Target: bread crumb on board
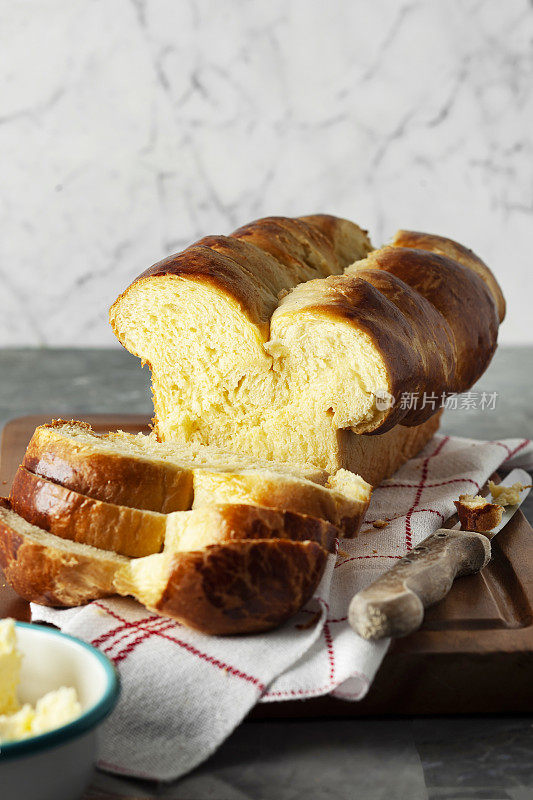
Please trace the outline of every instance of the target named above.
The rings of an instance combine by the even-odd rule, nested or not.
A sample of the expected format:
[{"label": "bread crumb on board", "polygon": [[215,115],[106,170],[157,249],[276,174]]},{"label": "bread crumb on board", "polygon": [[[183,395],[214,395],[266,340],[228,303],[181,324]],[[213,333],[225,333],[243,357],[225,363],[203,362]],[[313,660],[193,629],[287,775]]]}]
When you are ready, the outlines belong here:
[{"label": "bread crumb on board", "polygon": [[382,529],[388,526],[389,522],[389,521],[382,519],[376,519],[372,524],[373,528],[378,529]]}]

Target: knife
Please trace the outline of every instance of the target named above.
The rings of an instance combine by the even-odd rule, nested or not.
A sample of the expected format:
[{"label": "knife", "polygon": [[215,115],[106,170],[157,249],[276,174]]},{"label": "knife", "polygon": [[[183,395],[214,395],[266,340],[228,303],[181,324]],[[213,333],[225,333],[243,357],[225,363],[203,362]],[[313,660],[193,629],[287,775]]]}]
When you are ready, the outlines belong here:
[{"label": "knife", "polygon": [[[387,637],[404,636],[418,629],[423,621],[425,608],[435,603],[447,595],[456,577],[475,573],[484,568],[491,559],[491,539],[504,528],[529,493],[530,487],[521,491],[518,505],[504,507],[501,523],[487,534],[460,530],[460,522],[451,528],[441,528],[418,544],[390,570],[354,596],[350,604],[348,618],[351,626],[363,639],[378,640]],[[531,476],[522,469],[514,469],[499,485],[510,486],[517,482],[523,485],[531,484]]]}]

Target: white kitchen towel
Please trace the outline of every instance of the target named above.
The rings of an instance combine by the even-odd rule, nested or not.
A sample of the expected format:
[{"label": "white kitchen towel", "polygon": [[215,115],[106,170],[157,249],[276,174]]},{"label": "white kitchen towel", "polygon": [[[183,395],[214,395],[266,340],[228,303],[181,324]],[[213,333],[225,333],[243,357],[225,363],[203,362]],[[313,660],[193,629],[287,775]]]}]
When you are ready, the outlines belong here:
[{"label": "white kitchen towel", "polygon": [[[255,703],[313,697],[329,693],[347,700],[359,700],[366,694],[386,652],[388,641],[372,645],[358,637],[347,624],[347,610],[351,597],[437,528],[456,510],[452,502],[461,493],[476,493],[496,468],[533,467],[533,447],[529,439],[482,442],[436,435],[422,452],[376,489],[360,536],[354,540],[340,540],[338,558],[331,556],[320,586],[307,608],[279,629],[266,634],[241,637],[208,637],[150,612],[128,599],[110,599],[63,611],[32,605],[32,619],[49,622],[97,646],[113,660],[121,674],[122,694],[116,710],[104,725],[100,740],[99,767],[112,772],[148,779],[171,780],[183,775],[206,759],[229,736]],[[384,529],[375,529],[371,523],[380,518],[388,523]]]}]

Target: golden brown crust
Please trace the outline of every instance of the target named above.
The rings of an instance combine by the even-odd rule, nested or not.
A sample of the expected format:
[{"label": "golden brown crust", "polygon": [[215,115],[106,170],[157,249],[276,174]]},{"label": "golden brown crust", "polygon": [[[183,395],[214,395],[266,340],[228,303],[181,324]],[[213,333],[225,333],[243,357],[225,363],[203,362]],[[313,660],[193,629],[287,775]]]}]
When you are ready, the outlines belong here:
[{"label": "golden brown crust", "polygon": [[[498,321],[494,300],[484,281],[471,270],[445,256],[430,252],[400,247],[388,247],[374,252],[367,258],[365,265],[392,274],[412,287],[442,315],[443,320],[439,328],[449,337],[454,365],[445,391],[452,392],[463,392],[477,380],[487,367],[496,348],[498,329]],[[401,424],[417,423],[420,417],[406,412]],[[425,392],[433,392],[433,378],[428,376]],[[393,353],[381,350],[386,359],[394,358]],[[433,340],[427,343],[427,348],[434,346]],[[440,335],[437,328],[435,336]]]},{"label": "golden brown crust", "polygon": [[10,498],[14,511],[31,523],[58,536],[131,557],[137,557],[159,552],[163,545],[166,523],[166,515],[112,504],[93,499],[36,475],[21,466],[16,474],[11,491]]},{"label": "golden brown crust", "polygon": [[502,506],[488,502],[478,507],[470,507],[460,499],[454,502],[462,529],[466,531],[473,531],[482,533],[491,531],[501,522],[502,518],[503,510]]},{"label": "golden brown crust", "polygon": [[[168,462],[158,462],[138,457],[123,456],[119,453],[101,453],[86,445],[55,435],[54,431],[65,425],[62,419],[36,428],[25,454],[22,465],[29,471],[77,492],[102,501],[139,509],[167,513],[189,508],[192,501],[192,472]],[[90,426],[86,425],[88,434],[93,432]],[[84,424],[74,421],[70,422],[79,426]]]},{"label": "golden brown crust", "polygon": [[365,257],[373,248],[368,236],[368,232],[351,221],[328,214],[316,214],[299,217],[298,219],[317,232],[328,241],[334,252],[338,262],[343,270],[356,261]]},{"label": "golden brown crust", "polygon": [[[356,274],[394,304],[409,326],[407,339],[399,340],[400,348],[382,353],[385,357],[396,401],[385,426],[380,426],[380,432],[388,430],[398,422],[415,426],[428,419],[435,412],[431,404],[410,410],[408,418],[401,406],[401,397],[403,392],[411,393],[422,399],[424,392],[431,393],[441,401],[442,394],[447,391],[453,377],[455,365],[451,341],[453,337],[449,325],[435,307],[418,292],[395,275],[380,269],[359,269]],[[402,370],[397,369],[401,362]]]},{"label": "golden brown crust", "polygon": [[393,241],[394,246],[413,248],[434,252],[451,258],[474,271],[487,285],[492,294],[497,307],[500,323],[505,317],[506,306],[502,291],[491,270],[472,250],[451,239],[437,235],[407,230],[399,230],[396,234]]},{"label": "golden brown crust", "polygon": [[250,243],[231,236],[216,236],[212,235],[204,237],[196,243],[196,246],[205,248],[227,260],[232,262],[242,274],[242,279],[248,283],[250,289],[258,294],[269,307],[267,311],[269,315],[276,306],[279,292],[294,285],[294,279],[285,271],[280,270],[278,262],[267,253]]},{"label": "golden brown crust", "polygon": [[343,535],[342,530],[323,519],[301,513],[262,506],[234,503],[236,504],[219,504],[197,508],[186,513],[169,516],[165,550],[174,550],[176,541],[179,550],[198,550],[206,546],[231,541],[262,539],[283,539],[295,541],[314,541],[330,553],[334,551],[337,538]]},{"label": "golden brown crust", "polygon": [[371,422],[366,419],[354,427],[356,433],[384,433],[398,423],[418,425],[435,412],[429,404],[423,409],[410,409],[400,403],[403,393],[416,392],[421,398],[424,392],[435,392],[439,397],[453,379],[455,363],[449,339],[451,332],[448,325],[432,304],[397,277],[377,268],[362,268],[343,276],[328,278],[325,282],[327,288],[320,302],[306,306],[306,313],[332,318],[347,323],[369,336],[382,357],[388,373],[388,390],[394,398],[394,404]]},{"label": "golden brown crust", "polygon": [[292,286],[313,278],[342,273],[342,267],[331,244],[322,233],[302,220],[283,217],[269,217],[256,220],[234,231],[231,236],[242,241],[252,244],[271,256],[290,274]]},{"label": "golden brown crust", "polygon": [[[139,276],[132,285],[164,277],[184,278],[205,284],[223,296],[227,295],[235,301],[253,324],[257,326],[266,339],[268,335],[269,320],[277,299],[267,287],[259,289],[257,281],[231,257],[198,243],[155,264]],[[114,312],[127,290],[114,303],[110,312],[110,320],[116,335],[121,339],[114,323]],[[250,246],[250,256],[258,257]],[[267,259],[266,254],[262,254],[262,262]]]},{"label": "golden brown crust", "polygon": [[[194,470],[194,498],[193,509],[215,503],[243,503],[291,511],[325,520],[340,528],[342,536],[354,537],[359,529],[370,502],[371,487],[368,487],[368,495],[363,501],[341,496],[338,501],[336,493],[320,485],[290,477],[264,471],[243,471],[234,473],[222,471],[206,470],[200,468]],[[342,517],[339,506],[342,502],[343,510]]]},{"label": "golden brown crust", "polygon": [[[280,293],[310,279],[341,272],[344,265],[359,258],[372,248],[365,232],[353,223],[326,215],[315,215],[301,218],[271,217],[257,220],[235,231],[230,237],[220,236],[205,237],[181,252],[170,256],[153,265],[140,275],[131,285],[154,278],[167,277],[184,278],[206,284],[219,293],[228,295],[238,303],[242,310],[267,339],[270,317],[277,304]],[[126,289],[112,306],[109,320],[118,339],[122,340],[115,321],[115,313],[129,289]]]},{"label": "golden brown crust", "polygon": [[202,551],[173,554],[165,587],[153,609],[204,633],[215,635],[229,635],[262,632],[280,625],[299,610],[311,597],[321,578],[327,559],[327,553],[317,543],[280,540],[231,542],[208,547]]},{"label": "golden brown crust", "polygon": [[39,538],[25,532],[25,526],[19,525],[14,514],[4,513],[10,509],[9,503],[2,499],[0,503],[0,565],[7,581],[17,593],[28,601],[50,606],[67,607],[82,605],[92,600],[116,594],[113,582],[116,571],[127,562],[114,554],[73,552],[56,545],[52,535]]},{"label": "golden brown crust", "polygon": [[[354,261],[371,247],[364,232],[352,223],[338,219],[336,229],[346,231],[351,225],[364,242],[361,246],[356,238],[333,236],[335,225],[331,221],[324,227],[333,238],[332,242],[321,232],[319,223],[310,224],[304,219],[272,217],[258,220],[237,230],[230,236],[207,236],[186,249],[155,264],[139,276],[134,283],[148,279],[166,276],[182,277],[206,283],[219,292],[227,294],[236,301],[254,324],[267,336],[270,317],[277,304],[279,294],[307,280],[341,272],[343,264],[336,256],[335,245],[339,240],[341,253],[351,246],[353,251],[350,261]],[[124,295],[124,292],[111,309],[111,322],[115,330],[113,309]]]}]

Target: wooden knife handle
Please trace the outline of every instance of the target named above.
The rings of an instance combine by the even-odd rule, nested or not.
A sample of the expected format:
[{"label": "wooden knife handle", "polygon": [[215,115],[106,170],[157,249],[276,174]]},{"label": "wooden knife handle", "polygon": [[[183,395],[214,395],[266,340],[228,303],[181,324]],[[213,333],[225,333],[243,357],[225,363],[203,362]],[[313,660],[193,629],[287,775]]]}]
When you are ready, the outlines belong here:
[{"label": "wooden knife handle", "polygon": [[487,564],[491,555],[490,540],[482,534],[451,529],[440,529],[425,539],[387,572],[366,588],[355,595],[351,602],[349,610],[349,621],[352,628],[363,638],[375,640],[387,637],[404,636],[416,630],[422,624],[425,608],[446,596],[456,577],[477,572]]}]

